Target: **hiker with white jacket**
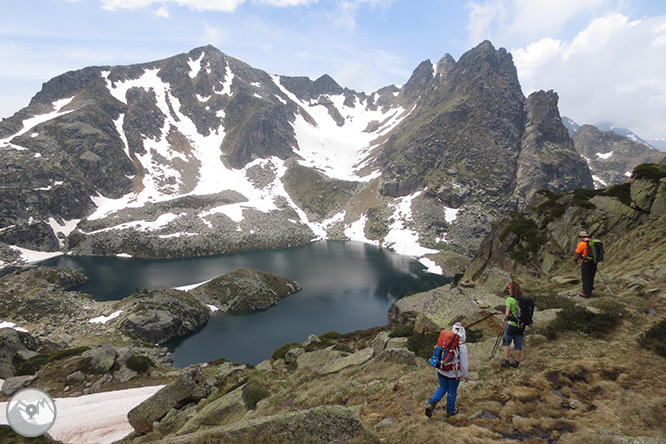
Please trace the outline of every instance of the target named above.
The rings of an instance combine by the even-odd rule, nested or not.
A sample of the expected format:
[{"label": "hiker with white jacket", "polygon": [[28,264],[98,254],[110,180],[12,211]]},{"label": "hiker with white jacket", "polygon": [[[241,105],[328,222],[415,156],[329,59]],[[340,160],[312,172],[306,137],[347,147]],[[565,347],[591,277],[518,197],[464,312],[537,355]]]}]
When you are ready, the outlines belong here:
[{"label": "hiker with white jacket", "polygon": [[436,369],[439,382],[439,386],[428,401],[425,411],[426,416],[431,417],[437,403],[442,400],[445,395],[447,396],[446,403],[447,416],[455,416],[458,412],[456,405],[457,391],[461,377],[467,382],[469,379],[469,373],[468,352],[466,344],[466,333],[463,323],[457,322],[453,325],[452,332],[459,336],[459,342],[456,348],[456,355],[457,363],[449,370]]}]

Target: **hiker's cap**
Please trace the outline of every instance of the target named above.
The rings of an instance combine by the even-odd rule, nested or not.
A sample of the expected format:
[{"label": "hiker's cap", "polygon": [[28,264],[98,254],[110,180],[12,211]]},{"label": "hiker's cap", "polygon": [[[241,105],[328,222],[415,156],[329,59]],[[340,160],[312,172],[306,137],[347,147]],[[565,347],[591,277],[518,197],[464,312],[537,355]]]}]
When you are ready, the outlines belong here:
[{"label": "hiker's cap", "polygon": [[579,237],[590,237],[588,233],[584,230],[579,233]]}]

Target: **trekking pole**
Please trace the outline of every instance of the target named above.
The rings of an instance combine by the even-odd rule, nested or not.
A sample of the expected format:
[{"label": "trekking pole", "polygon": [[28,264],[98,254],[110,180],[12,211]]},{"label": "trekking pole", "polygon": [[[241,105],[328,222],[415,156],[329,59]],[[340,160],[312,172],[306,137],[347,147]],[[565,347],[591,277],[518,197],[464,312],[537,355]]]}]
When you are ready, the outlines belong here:
[{"label": "trekking pole", "polygon": [[604,278],[602,274],[601,274],[599,269],[597,267],[597,272],[606,286],[606,287],[611,295],[611,296],[615,297],[614,296],[610,288]]},{"label": "trekking pole", "polygon": [[498,337],[490,355],[489,360],[493,359],[499,346],[500,340],[502,338],[506,325],[507,320],[505,319],[502,329],[502,330],[498,336]]}]

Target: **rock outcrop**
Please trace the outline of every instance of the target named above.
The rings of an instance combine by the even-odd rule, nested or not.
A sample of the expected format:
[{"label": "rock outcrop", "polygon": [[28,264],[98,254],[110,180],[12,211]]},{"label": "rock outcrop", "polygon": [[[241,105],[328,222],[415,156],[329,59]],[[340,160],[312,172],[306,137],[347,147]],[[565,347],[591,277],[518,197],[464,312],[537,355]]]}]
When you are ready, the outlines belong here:
[{"label": "rock outcrop", "polygon": [[192,331],[207,322],[211,315],[211,310],[186,292],[177,290],[151,290],[144,293],[138,293],[127,298],[122,303],[122,309],[124,313],[120,325],[121,329],[139,339],[151,343],[159,344],[165,342],[174,337],[181,336]]},{"label": "rock outcrop", "polygon": [[204,431],[177,437],[164,439],[156,442],[162,444],[190,443],[195,440],[210,441],[221,441],[228,437],[239,439],[246,439],[253,436],[271,437],[288,442],[324,442],[332,444],[340,444],[351,441],[363,433],[363,426],[354,416],[353,411],[343,406],[332,405],[334,406],[322,406],[300,411],[280,414],[243,421],[229,425],[215,427]]},{"label": "rock outcrop", "polygon": [[34,352],[39,349],[40,341],[32,336],[28,333],[17,331],[12,328],[0,328],[0,379],[6,379],[16,375],[15,360],[24,361],[28,355],[22,354],[26,352]]},{"label": "rock outcrop", "polygon": [[189,291],[189,294],[207,304],[212,304],[223,313],[233,313],[266,309],[278,303],[279,300],[301,289],[301,285],[296,282],[275,274],[246,268],[242,268],[212,280]]},{"label": "rock outcrop", "polygon": [[205,378],[199,370],[195,369],[182,374],[174,381],[170,383],[161,389],[154,395],[128,412],[128,421],[137,432],[145,434],[153,429],[153,423],[162,419],[172,409],[179,409],[186,405],[200,400],[208,395],[211,389],[208,385]]}]

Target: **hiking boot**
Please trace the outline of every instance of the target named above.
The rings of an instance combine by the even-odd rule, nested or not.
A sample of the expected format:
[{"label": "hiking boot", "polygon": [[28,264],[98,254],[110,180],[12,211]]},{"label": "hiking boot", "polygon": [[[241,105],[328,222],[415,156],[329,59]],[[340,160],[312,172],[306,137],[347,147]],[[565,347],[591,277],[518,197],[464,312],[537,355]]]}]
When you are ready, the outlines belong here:
[{"label": "hiking boot", "polygon": [[582,292],[581,293],[580,291],[579,296],[582,297],[586,299],[588,299],[593,295],[589,294],[586,294]]},{"label": "hiking boot", "polygon": [[511,365],[510,364],[509,360],[505,359],[504,358],[501,362],[501,367],[506,368],[507,368]]},{"label": "hiking boot", "polygon": [[425,409],[425,415],[428,417],[432,417],[432,413],[436,406],[436,403],[431,402],[429,403],[428,403]]},{"label": "hiking boot", "polygon": [[457,415],[459,413],[459,409],[456,408],[453,412],[447,412],[447,417],[449,417]]},{"label": "hiking boot", "polygon": [[514,361],[510,363],[510,366],[514,368],[518,368],[520,364],[520,361],[514,360]]}]

